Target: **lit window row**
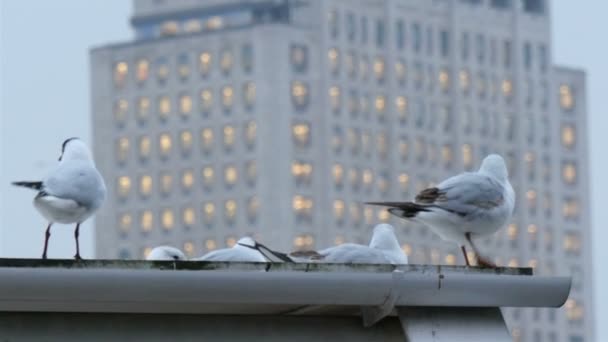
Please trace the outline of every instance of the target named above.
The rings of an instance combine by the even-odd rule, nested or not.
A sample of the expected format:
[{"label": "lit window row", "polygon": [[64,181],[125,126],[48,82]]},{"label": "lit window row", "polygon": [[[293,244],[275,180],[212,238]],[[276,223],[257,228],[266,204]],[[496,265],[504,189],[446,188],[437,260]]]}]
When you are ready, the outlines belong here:
[{"label": "lit window row", "polygon": [[[180,80],[186,80],[192,76],[192,70],[197,69],[200,76],[207,77],[214,68],[215,61],[217,58],[217,69],[225,75],[229,75],[234,68],[235,60],[235,54],[232,47],[224,47],[215,55],[210,51],[203,51],[199,53],[193,64],[190,53],[181,53],[177,55],[175,63],[175,72]],[[133,77],[136,84],[143,85],[153,74],[160,84],[165,84],[171,72],[169,58],[165,56],[161,56],[152,61],[147,58],[142,58],[136,59],[130,68],[128,61],[122,61],[114,62],[113,69],[113,79],[115,87],[122,88],[127,84],[131,67],[133,70]],[[246,44],[240,47],[240,64],[244,72],[250,72],[253,67],[253,50],[250,44]]]},{"label": "lit window row", "polygon": [[313,213],[313,201],[310,197],[302,195],[294,195],[292,201],[292,205],[293,209],[296,219],[304,221],[311,222]]},{"label": "lit window row", "polygon": [[[126,199],[130,194],[132,190],[136,190],[142,198],[149,198],[153,192],[154,183],[158,183],[159,192],[164,196],[168,195],[173,191],[174,183],[174,175],[167,171],[161,171],[156,181],[149,175],[140,175],[133,180],[128,176],[122,176],[118,177],[116,185],[116,191],[119,198]],[[194,169],[185,169],[180,171],[176,181],[184,192],[189,192],[193,189],[196,178]],[[239,172],[237,167],[233,164],[227,164],[222,169],[221,179],[227,188],[232,188],[237,184],[239,177]],[[216,172],[212,166],[207,166],[202,168],[201,173],[201,178],[202,186],[208,190],[212,189],[216,181]],[[247,161],[244,166],[244,175],[243,180],[250,186],[254,186],[257,178],[257,165],[255,161]]]}]

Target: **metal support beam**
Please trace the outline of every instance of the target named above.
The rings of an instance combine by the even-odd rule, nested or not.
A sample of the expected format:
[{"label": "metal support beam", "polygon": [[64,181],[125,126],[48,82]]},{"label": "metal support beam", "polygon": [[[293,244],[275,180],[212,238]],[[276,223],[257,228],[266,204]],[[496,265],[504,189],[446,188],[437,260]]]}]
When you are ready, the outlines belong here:
[{"label": "metal support beam", "polygon": [[398,307],[397,310],[407,342],[437,342],[441,341],[460,342],[480,341],[511,342],[512,340],[501,312],[500,308],[450,307]]}]

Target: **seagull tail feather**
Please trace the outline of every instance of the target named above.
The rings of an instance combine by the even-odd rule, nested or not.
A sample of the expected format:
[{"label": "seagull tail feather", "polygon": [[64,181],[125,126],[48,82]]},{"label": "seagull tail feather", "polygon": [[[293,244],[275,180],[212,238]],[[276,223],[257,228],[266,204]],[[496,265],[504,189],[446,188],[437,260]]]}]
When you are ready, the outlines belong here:
[{"label": "seagull tail feather", "polygon": [[42,182],[40,181],[19,181],[15,182],[12,182],[12,185],[22,187],[24,187],[36,190],[41,190],[42,188]]}]

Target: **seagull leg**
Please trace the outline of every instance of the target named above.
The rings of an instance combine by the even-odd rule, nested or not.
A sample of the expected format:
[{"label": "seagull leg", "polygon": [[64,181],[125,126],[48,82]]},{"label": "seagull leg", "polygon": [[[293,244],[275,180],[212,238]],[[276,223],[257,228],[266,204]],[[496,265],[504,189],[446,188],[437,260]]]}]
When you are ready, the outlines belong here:
[{"label": "seagull leg", "polygon": [[492,262],[488,260],[481,256],[481,255],[472,241],[470,232],[464,233],[466,238],[470,244],[476,256],[477,262],[478,265],[483,267],[490,268],[496,268],[497,266]]},{"label": "seagull leg", "polygon": [[73,257],[77,260],[81,260],[82,258],[80,257],[79,248],[79,229],[80,223],[77,223],[74,234],[75,239],[76,243],[76,255]]},{"label": "seagull leg", "polygon": [[47,253],[48,243],[51,233],[50,234],[50,229],[52,225],[52,223],[49,223],[46,230],[45,235],[45,240],[43,252],[42,257],[42,259],[47,259]]},{"label": "seagull leg", "polygon": [[461,248],[466,264],[466,266],[470,266],[470,264],[466,250],[464,245],[462,245]]}]

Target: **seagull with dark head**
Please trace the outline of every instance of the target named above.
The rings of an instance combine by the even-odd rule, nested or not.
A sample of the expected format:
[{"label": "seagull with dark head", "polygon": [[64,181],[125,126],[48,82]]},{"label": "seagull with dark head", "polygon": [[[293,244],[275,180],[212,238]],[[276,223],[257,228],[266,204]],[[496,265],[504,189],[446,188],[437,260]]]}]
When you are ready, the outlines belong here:
[{"label": "seagull with dark head", "polygon": [[186,255],[180,250],[174,247],[168,246],[159,246],[152,249],[148,255],[146,256],[146,260],[153,261],[183,261],[187,260]]},{"label": "seagull with dark head", "polygon": [[42,258],[47,259],[48,242],[51,234],[51,227],[53,223],[71,224],[76,223],[74,235],[76,244],[75,259],[81,259],[79,249],[79,225],[94,214],[104,201],[106,194],[105,184],[95,165],[89,149],[84,142],[77,138],[71,138],[64,141],[62,145],[62,152],[57,166],[41,181],[23,181],[13,182],[12,185],[30,188],[39,191],[33,201],[36,208],[49,222],[46,231]]},{"label": "seagull with dark head", "polygon": [[482,257],[473,242],[473,238],[491,235],[507,224],[512,217],[515,201],[515,194],[508,178],[508,171],[502,156],[495,154],[491,154],[484,159],[480,168],[477,172],[468,172],[446,179],[435,187],[424,189],[415,198],[414,202],[370,202],[366,204],[386,206],[390,207],[387,211],[396,216],[425,224],[443,239],[460,244],[467,266],[470,265],[466,251],[465,245],[469,244],[477,256],[478,265],[489,267],[496,267],[493,263]]}]

